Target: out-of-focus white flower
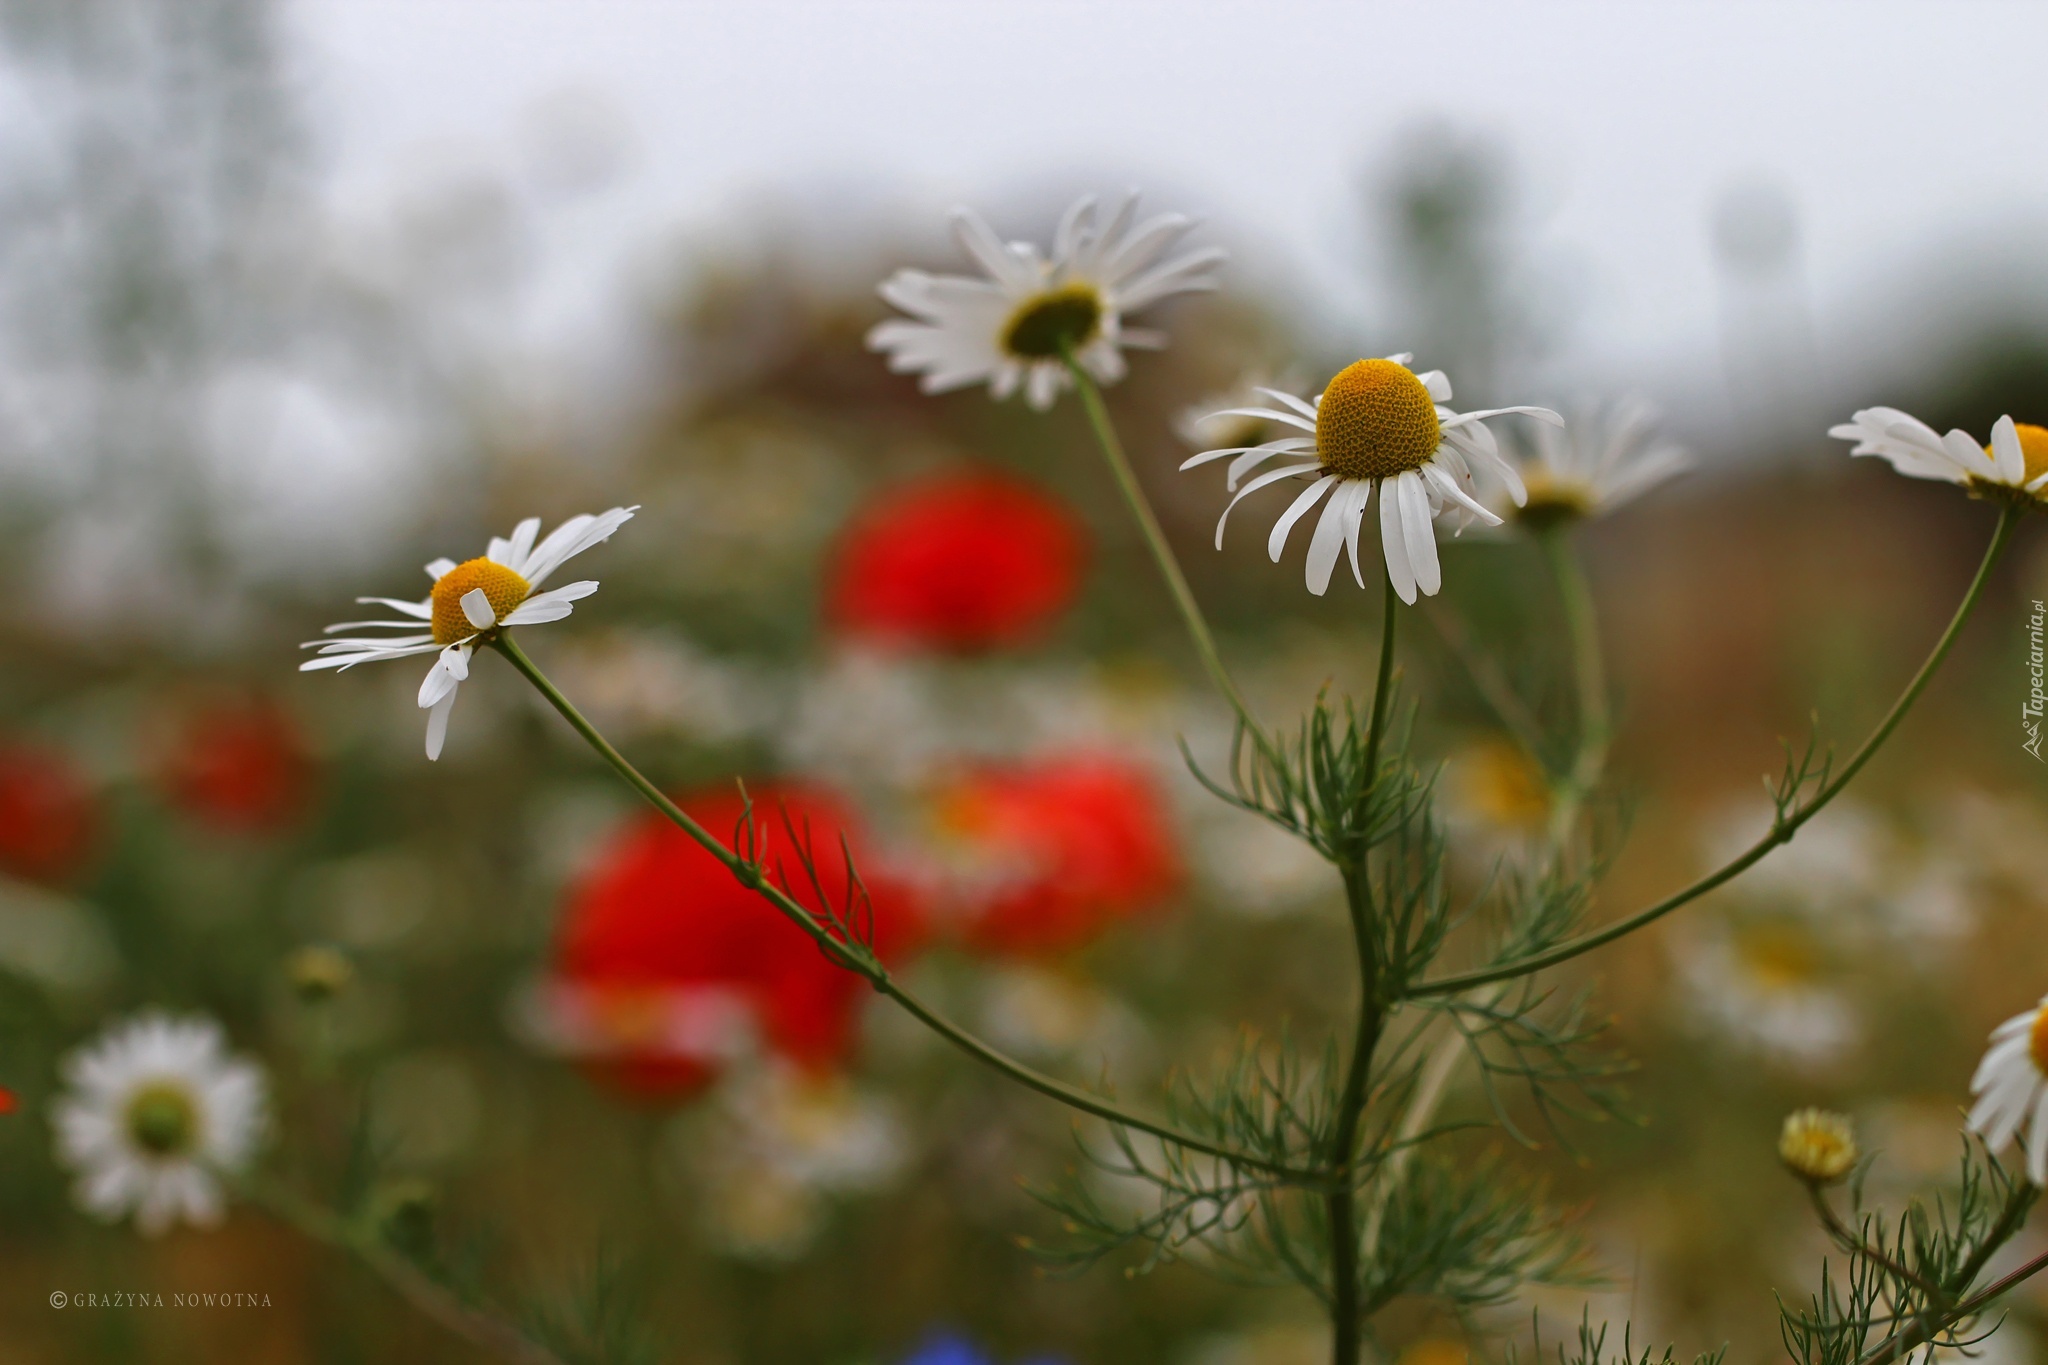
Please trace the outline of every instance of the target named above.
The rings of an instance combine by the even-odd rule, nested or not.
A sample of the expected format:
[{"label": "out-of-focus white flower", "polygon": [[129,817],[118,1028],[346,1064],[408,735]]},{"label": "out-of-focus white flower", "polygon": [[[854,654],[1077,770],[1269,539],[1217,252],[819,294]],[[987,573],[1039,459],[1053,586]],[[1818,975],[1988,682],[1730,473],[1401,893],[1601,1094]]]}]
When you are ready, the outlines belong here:
[{"label": "out-of-focus white flower", "polygon": [[1645,404],[1631,401],[1573,412],[1564,427],[1535,426],[1529,445],[1515,450],[1517,465],[1528,494],[1519,507],[1505,496],[1489,500],[1495,511],[1532,528],[1606,514],[1687,470],[1692,462],[1682,448],[1657,436],[1655,411]]},{"label": "out-of-focus white flower", "polygon": [[911,1150],[908,1132],[888,1101],[865,1093],[843,1075],[813,1073],[773,1060],[733,1075],[722,1087],[706,1124],[684,1122],[677,1139],[694,1147],[693,1162],[700,1167],[705,1198],[699,1208],[717,1238],[734,1254],[747,1259],[774,1261],[793,1259],[809,1247],[829,1213],[829,1197],[882,1189],[902,1171]]},{"label": "out-of-focus white flower", "polygon": [[[571,615],[573,602],[596,592],[599,583],[587,579],[544,592],[535,590],[568,559],[606,540],[637,511],[638,507],[619,507],[602,514],[574,516],[537,544],[540,518],[522,520],[509,539],[493,537],[485,555],[459,564],[443,557],[424,566],[433,583],[429,597],[419,601],[374,597],[357,598],[357,602],[388,607],[407,619],[342,622],[328,627],[329,639],[305,642],[320,656],[301,664],[301,671],[331,668],[344,670],[357,664],[439,652],[419,692],[419,706],[429,711],[425,748],[430,761],[440,756],[459,684],[468,677],[469,661],[476,646],[504,628],[555,621]],[[335,632],[362,629],[398,632],[379,636],[335,636]]]},{"label": "out-of-focus white flower", "polygon": [[1037,965],[1013,964],[989,969],[982,988],[981,1027],[998,1046],[1035,1060],[1075,1059],[1095,1067],[1126,1068],[1149,1043],[1142,1021],[1127,1005],[1082,977]]},{"label": "out-of-focus white flower", "polygon": [[1990,1034],[1990,1046],[1972,1078],[1971,1090],[1975,1100],[1967,1122],[1993,1152],[2006,1147],[2025,1126],[2026,1166],[2029,1180],[2036,1185],[2048,1184],[2048,996],[2036,1006],[2003,1022]]},{"label": "out-of-focus white flower", "polygon": [[[1273,388],[1260,391],[1279,406],[1224,409],[1215,418],[1255,417],[1293,430],[1291,434],[1253,446],[1227,446],[1202,452],[1183,462],[1182,470],[1229,457],[1226,488],[1236,494],[1217,522],[1216,544],[1220,550],[1228,514],[1246,495],[1284,479],[1313,479],[1275,523],[1268,541],[1269,558],[1278,563],[1292,527],[1328,495],[1306,556],[1306,586],[1317,595],[1325,593],[1339,556],[1347,551],[1356,582],[1365,586],[1357,554],[1362,520],[1374,489],[1380,490],[1381,542],[1388,575],[1400,599],[1413,605],[1419,593],[1434,595],[1441,586],[1434,521],[1447,513],[1460,529],[1474,521],[1497,526],[1502,520],[1477,498],[1475,465],[1506,485],[1517,506],[1526,498],[1520,475],[1502,455],[1483,419],[1515,412],[1558,424],[1564,419],[1546,408],[1515,407],[1459,413],[1447,406],[1453,390],[1443,371],[1412,372],[1407,354],[1356,361],[1335,376],[1320,395],[1308,401]],[[1248,478],[1262,465],[1274,460],[1303,460]]]},{"label": "out-of-focus white flower", "polygon": [[1830,427],[1829,436],[1855,442],[1851,455],[1879,455],[1905,476],[1951,482],[1982,495],[2038,501],[2048,483],[2048,428],[2015,423],[2011,416],[2002,416],[1994,426],[1988,447],[1958,428],[1941,437],[1917,418],[1891,407],[1875,407],[1856,411],[1850,422]]},{"label": "out-of-focus white flower", "polygon": [[868,333],[868,346],[889,355],[892,370],[921,373],[924,392],[935,393],[986,382],[997,400],[1022,390],[1032,407],[1043,410],[1072,382],[1062,358],[1067,351],[1098,382],[1115,383],[1128,371],[1122,349],[1161,347],[1161,334],[1126,327],[1125,317],[1176,294],[1214,290],[1223,251],[1211,248],[1174,254],[1174,247],[1194,224],[1177,213],[1136,220],[1136,195],[1127,195],[1100,215],[1093,196],[1081,198],[1061,217],[1049,258],[1030,242],[1003,242],[982,218],[966,208],[955,209],[952,229],[960,248],[986,272],[983,277],[936,275],[913,269],[900,270],[881,286],[882,298],[911,317],[882,322]]},{"label": "out-of-focus white flower", "polygon": [[67,1089],[53,1110],[59,1160],[78,1174],[73,1196],[84,1209],[110,1222],[133,1214],[142,1233],[159,1236],[181,1219],[201,1227],[219,1223],[225,1208],[218,1175],[241,1171],[251,1159],[265,1128],[265,1080],[257,1065],[228,1055],[222,1029],[211,1020],[149,1013],[115,1025],[65,1059],[62,1070]]},{"label": "out-of-focus white flower", "polygon": [[1829,950],[1812,921],[1796,915],[1773,914],[1712,923],[1672,942],[1687,1012],[1718,1035],[1739,1046],[1800,1067],[1817,1068],[1839,1059],[1861,1040],[1862,1022],[1850,999],[1828,978]]},{"label": "out-of-focus white flower", "polygon": [[1778,1150],[1781,1161],[1796,1174],[1807,1181],[1823,1184],[1840,1180],[1853,1169],[1859,1154],[1852,1127],[1845,1115],[1810,1107],[1788,1114],[1781,1128]]}]

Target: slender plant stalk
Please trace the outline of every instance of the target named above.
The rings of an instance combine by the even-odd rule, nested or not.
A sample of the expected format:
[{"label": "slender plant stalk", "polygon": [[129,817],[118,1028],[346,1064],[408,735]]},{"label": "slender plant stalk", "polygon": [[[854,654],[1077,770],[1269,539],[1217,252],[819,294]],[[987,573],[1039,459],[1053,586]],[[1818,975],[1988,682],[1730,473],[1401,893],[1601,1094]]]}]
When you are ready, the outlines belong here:
[{"label": "slender plant stalk", "polygon": [[456,1335],[517,1365],[565,1365],[561,1358],[505,1318],[463,1300],[379,1240],[373,1233],[341,1218],[276,1183],[245,1180],[238,1187],[257,1206],[311,1240],[351,1256],[425,1316]]},{"label": "slender plant stalk", "polygon": [[1062,352],[1065,365],[1073,378],[1091,426],[1120,491],[1138,525],[1204,667],[1216,688],[1232,707],[1240,722],[1269,760],[1279,763],[1282,757],[1256,719],[1223,662],[1212,633],[1151,506],[1131,466],[1097,385],[1076,359],[1069,347]]},{"label": "slender plant stalk", "polygon": [[1075,1109],[1241,1166],[1316,1184],[1322,1181],[1323,1173],[1255,1156],[1127,1111],[1095,1095],[1040,1072],[1012,1058],[932,1009],[869,956],[856,951],[760,869],[724,844],[689,815],[630,763],[539,670],[508,632],[500,632],[491,642],[596,752],[655,809],[718,860],[744,886],[759,895],[812,938],[835,964],[861,975],[876,989],[964,1052],[1023,1085]]},{"label": "slender plant stalk", "polygon": [[1781,844],[1789,842],[1798,830],[1841,792],[1892,734],[1945,660],[1984,591],[1994,567],[2004,551],[2020,512],[2009,504],[2001,508],[1999,521],[1973,580],[1948,625],[1917,672],[1873,732],[1834,776],[1821,785],[1810,800],[1777,820],[1763,837],[1728,863],[1660,901],[1599,930],[1514,961],[1419,983],[1408,991],[1412,995],[1451,993],[1526,975],[1569,960],[1625,936],[1704,895],[1741,874]]},{"label": "slender plant stalk", "polygon": [[1555,792],[1549,838],[1556,856],[1562,856],[1585,800],[1600,783],[1611,744],[1612,727],[1605,665],[1591,589],[1562,523],[1546,528],[1538,537],[1554,582],[1571,644],[1579,725],[1575,759]]},{"label": "slender plant stalk", "polygon": [[[1543,549],[1557,589],[1572,643],[1573,681],[1579,719],[1577,745],[1569,769],[1553,785],[1553,807],[1543,856],[1563,859],[1586,797],[1603,779],[1612,733],[1604,657],[1591,588],[1561,526],[1541,533]],[[1395,1136],[1379,1192],[1368,1212],[1361,1243],[1370,1250],[1376,1243],[1387,1196],[1397,1187],[1421,1135],[1432,1120],[1467,1054],[1466,1040],[1455,1028],[1446,1028],[1432,1045]],[[1463,660],[1504,723],[1521,737],[1526,753],[1540,765],[1542,759],[1530,737],[1536,733],[1534,723],[1487,657],[1475,648],[1461,621],[1448,611],[1430,616],[1442,635]],[[1488,1005],[1498,1004],[1506,989],[1498,986],[1489,996]],[[1517,729],[1517,714],[1527,729]]]},{"label": "slender plant stalk", "polygon": [[1498,667],[1474,641],[1469,626],[1449,603],[1440,598],[1433,600],[1423,615],[1466,671],[1481,697],[1536,767],[1550,771],[1544,755],[1541,728],[1528,707],[1514,691]]},{"label": "slender plant stalk", "polygon": [[[1355,1166],[1358,1133],[1367,1103],[1371,1066],[1386,1016],[1379,990],[1379,966],[1373,944],[1371,922],[1374,911],[1368,870],[1361,855],[1358,866],[1343,869],[1354,936],[1360,995],[1355,1034],[1326,1159],[1334,1178],[1324,1201],[1331,1247],[1333,1354],[1334,1365],[1353,1365],[1360,1359],[1362,1325]],[[1384,595],[1380,653],[1365,752],[1365,786],[1361,801],[1369,801],[1378,778],[1380,749],[1390,703],[1398,603],[1390,577]]]}]

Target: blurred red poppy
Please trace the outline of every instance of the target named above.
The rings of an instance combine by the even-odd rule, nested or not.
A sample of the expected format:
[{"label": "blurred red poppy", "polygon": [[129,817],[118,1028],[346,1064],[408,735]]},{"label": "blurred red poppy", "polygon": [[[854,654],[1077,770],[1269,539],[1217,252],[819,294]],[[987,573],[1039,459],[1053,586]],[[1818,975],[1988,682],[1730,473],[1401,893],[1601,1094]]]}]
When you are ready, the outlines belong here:
[{"label": "blurred red poppy", "polygon": [[63,752],[27,742],[0,742],[0,871],[38,881],[63,881],[79,870],[90,853],[100,825],[99,804],[85,777]]},{"label": "blurred red poppy", "polygon": [[12,1091],[0,1086],[0,1115],[12,1114],[18,1107],[18,1096]]},{"label": "blurred red poppy", "polygon": [[303,812],[311,791],[314,769],[309,749],[295,720],[280,706],[268,699],[242,703],[213,702],[193,709],[180,720],[161,768],[162,785],[177,807],[200,822],[231,834],[266,834],[288,827]]},{"label": "blurred red poppy", "polygon": [[[615,837],[592,871],[572,888],[557,943],[553,979],[543,990],[541,1027],[561,1050],[581,1056],[627,1087],[650,1095],[686,1092],[714,1078],[727,1062],[758,1045],[813,1069],[825,1069],[844,1061],[855,1043],[858,1005],[869,988],[860,977],[828,961],[809,936],[736,881],[718,861],[665,819],[651,812],[634,819]],[[862,861],[862,840],[849,811],[837,799],[812,787],[786,786],[755,790],[755,820],[768,866],[797,900],[813,909],[844,911],[849,884],[839,840],[845,835],[870,898],[875,948],[896,961],[922,937],[923,907],[911,886]],[[737,793],[686,797],[679,804],[716,836],[729,840],[743,809]],[[791,827],[812,844],[823,901],[795,856]]]},{"label": "blurred red poppy", "polygon": [[1026,642],[1074,601],[1086,558],[1086,537],[1079,520],[1066,505],[1038,487],[1003,473],[975,471],[940,475],[891,489],[856,515],[842,537],[831,562],[826,609],[830,625],[845,634],[878,644],[971,652]]},{"label": "blurred red poppy", "polygon": [[940,824],[969,860],[966,897],[974,909],[965,933],[970,944],[990,951],[1023,954],[1058,952],[1087,944],[1111,923],[1157,909],[1180,883],[1181,860],[1166,801],[1147,771],[1113,756],[1082,753],[969,769],[943,785],[939,795]]}]

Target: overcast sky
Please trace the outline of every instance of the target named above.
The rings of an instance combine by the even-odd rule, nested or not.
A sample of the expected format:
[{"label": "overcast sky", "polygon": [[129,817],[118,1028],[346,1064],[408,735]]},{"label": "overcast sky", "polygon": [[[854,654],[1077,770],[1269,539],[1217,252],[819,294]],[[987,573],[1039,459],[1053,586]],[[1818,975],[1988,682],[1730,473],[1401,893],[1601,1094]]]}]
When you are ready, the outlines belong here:
[{"label": "overcast sky", "polygon": [[541,111],[574,110],[590,138],[620,142],[620,176],[545,239],[552,298],[543,328],[586,328],[619,293],[622,268],[675,228],[702,230],[767,195],[815,201],[822,187],[866,185],[887,201],[934,215],[956,200],[999,202],[1019,185],[1072,182],[1079,171],[1143,183],[1211,219],[1302,293],[1360,308],[1361,177],[1404,125],[1438,116],[1499,135],[1524,168],[1539,243],[1575,283],[1574,367],[1667,372],[1715,355],[1726,309],[1708,236],[1711,211],[1735,186],[1777,185],[1797,209],[1804,284],[1825,345],[1848,344],[1933,269],[2048,233],[2048,113],[2039,94],[2048,5],[2037,3],[1415,3],[1054,3],[1049,0],[801,0],[297,0],[293,18],[337,195],[366,202],[395,193],[428,166],[520,156]]}]

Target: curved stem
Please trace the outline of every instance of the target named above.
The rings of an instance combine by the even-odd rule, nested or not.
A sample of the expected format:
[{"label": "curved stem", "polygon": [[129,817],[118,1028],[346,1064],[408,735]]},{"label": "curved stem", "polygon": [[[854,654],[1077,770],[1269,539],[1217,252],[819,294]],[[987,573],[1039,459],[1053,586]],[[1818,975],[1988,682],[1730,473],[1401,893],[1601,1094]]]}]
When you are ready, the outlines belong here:
[{"label": "curved stem", "polygon": [[1887,1362],[1903,1361],[1917,1348],[1927,1344],[1944,1332],[1980,1312],[2004,1294],[2048,1268],[2048,1252],[2030,1260],[1940,1316],[1937,1323],[1920,1325],[1893,1335],[1859,1360],[1857,1365],[1883,1365]]},{"label": "curved stem", "polygon": [[741,884],[760,896],[813,939],[835,964],[862,976],[876,989],[964,1052],[1023,1085],[1072,1108],[1251,1169],[1264,1170],[1306,1183],[1321,1183],[1324,1173],[1258,1157],[1134,1114],[1017,1061],[938,1013],[900,983],[868,953],[854,948],[754,864],[724,845],[631,764],[536,667],[508,633],[499,633],[491,642],[598,754],[655,809],[725,866]]},{"label": "curved stem", "polygon": [[[1356,1029],[1327,1159],[1335,1181],[1324,1202],[1331,1245],[1333,1352],[1334,1365],[1352,1365],[1360,1359],[1362,1315],[1359,1299],[1359,1249],[1354,1171],[1358,1133],[1367,1103],[1371,1065],[1385,1016],[1380,996],[1378,963],[1372,939],[1373,904],[1369,873],[1362,856],[1357,866],[1343,868],[1360,980],[1360,999]],[[1386,582],[1379,659],[1365,753],[1365,788],[1362,800],[1369,800],[1378,775],[1380,750],[1390,702],[1398,602],[1390,577]]]},{"label": "curved stem", "polygon": [[1225,667],[1208,624],[1150,504],[1128,460],[1097,385],[1069,349],[1065,347],[1062,358],[1075,383],[1089,421],[1117,485],[1135,519],[1209,677],[1264,754],[1278,765],[1282,760]]},{"label": "curved stem", "polygon": [[311,1240],[349,1254],[430,1319],[457,1336],[519,1365],[565,1365],[562,1358],[501,1316],[468,1303],[380,1241],[374,1234],[311,1203],[283,1186],[263,1181],[242,1181],[237,1186],[250,1201]]},{"label": "curved stem", "polygon": [[2017,522],[2018,510],[2009,504],[2001,509],[1999,522],[1971,584],[1936,645],[1877,727],[1836,774],[1822,784],[1809,801],[1777,819],[1763,837],[1728,863],[1660,901],[1606,927],[1518,960],[1416,984],[1409,995],[1442,994],[1521,976],[1564,962],[1622,937],[1687,904],[1741,874],[1781,844],[1789,842],[1799,829],[1839,794],[1892,734],[1945,660],[1981,596]]},{"label": "curved stem", "polygon": [[1808,1181],[1807,1188],[1811,1202],[1822,1225],[1841,1249],[1867,1259],[1895,1277],[1916,1287],[1940,1304],[1946,1304],[1948,1294],[1941,1285],[1934,1284],[1866,1242],[1843,1222],[1828,1203],[1821,1187],[1816,1183]]}]

